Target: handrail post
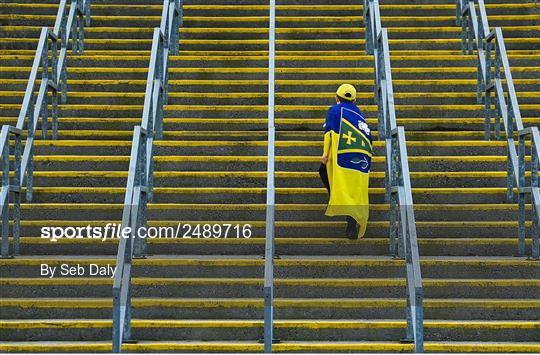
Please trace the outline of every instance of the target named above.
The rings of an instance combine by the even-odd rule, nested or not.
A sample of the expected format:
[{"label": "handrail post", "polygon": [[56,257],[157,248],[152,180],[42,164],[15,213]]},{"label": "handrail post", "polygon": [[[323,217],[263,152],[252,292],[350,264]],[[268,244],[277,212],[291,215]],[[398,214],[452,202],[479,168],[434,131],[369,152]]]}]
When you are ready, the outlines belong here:
[{"label": "handrail post", "polygon": [[465,10],[464,5],[464,3],[460,3],[460,7],[458,11],[460,12],[460,18],[461,16],[460,23],[462,28],[461,39],[461,45],[462,53],[466,55],[467,47],[467,35],[468,19],[463,11]]},{"label": "handrail post", "polygon": [[112,353],[121,353],[121,339],[122,335],[120,330],[122,326],[121,323],[121,309],[122,307],[120,301],[120,289],[113,287],[112,294],[113,294],[112,319]]},{"label": "handrail post", "polygon": [[[390,190],[390,194],[394,194],[396,202],[394,206],[395,210],[395,214],[399,222],[397,225],[395,244],[395,258],[404,259],[405,245],[405,235],[407,226],[402,222],[406,220],[405,200],[399,190],[402,185],[402,174],[401,165],[399,160],[400,150],[400,146],[399,137],[392,131],[390,138],[391,152],[390,150],[391,161],[390,182],[391,180]],[[410,322],[410,318],[412,315],[409,308],[410,304],[410,299],[408,299],[407,313],[408,325]]]},{"label": "handrail post", "polygon": [[487,76],[485,52],[486,43],[485,38],[485,31],[483,26],[483,21],[478,22],[476,37],[477,35],[477,40],[480,45],[478,50],[482,49],[481,50],[477,57],[477,103],[480,104],[482,103],[482,94],[484,90],[485,82],[484,78]]},{"label": "handrail post", "polygon": [[[519,142],[519,215],[518,256],[526,256],[526,219],[525,200],[527,195],[530,195],[532,215],[531,236],[531,247],[530,258],[534,260],[540,259],[540,191],[538,187],[538,181],[540,149],[540,135],[537,127],[529,127],[518,131]],[[526,181],[526,140],[530,134],[531,145],[530,182]]]},{"label": "handrail post", "polygon": [[57,70],[58,62],[58,37],[50,32],[52,40],[51,47],[51,56],[52,60],[51,67],[51,79],[50,86],[52,89],[52,95],[51,99],[52,107],[52,137],[55,141],[58,137],[58,74]]},{"label": "handrail post", "polygon": [[14,158],[14,177],[12,191],[14,195],[13,227],[13,255],[16,256],[20,255],[20,230],[21,210],[20,206],[21,202],[21,189],[23,177],[21,171],[21,164],[22,142],[21,131],[17,131],[12,128],[12,133],[15,137]]},{"label": "handrail post", "polygon": [[0,135],[2,138],[2,146],[0,147],[2,163],[2,198],[0,206],[1,208],[0,212],[2,215],[2,258],[6,258],[9,257],[9,197],[10,190],[9,171],[9,126],[2,126],[2,131]]},{"label": "handrail post", "polygon": [[[48,81],[49,81],[48,73],[49,65],[48,61],[49,51],[49,30],[47,30],[47,39],[45,42],[45,46],[40,54],[42,55],[41,62],[42,76],[41,80],[49,85]],[[42,134],[42,139],[44,140],[48,139],[48,104],[47,106],[48,98],[47,91],[45,91],[45,96],[41,102],[41,108],[40,113],[42,121],[42,128],[41,126]],[[41,92],[38,94],[41,95]],[[39,95],[38,98],[39,101]]]},{"label": "handrail post", "polygon": [[1,257],[5,258],[9,257],[9,210],[10,180],[9,171],[10,173],[9,163],[10,152],[9,137],[9,126],[3,125],[1,133],[3,147],[0,147],[2,154],[1,159],[2,163],[2,193],[1,208],[0,212],[2,216],[2,234]]},{"label": "handrail post", "polygon": [[372,55],[374,47],[373,29],[372,22],[372,11],[373,5],[372,0],[364,0],[363,5],[363,15],[365,26],[365,50],[368,55]]},{"label": "handrail post", "polygon": [[[525,237],[526,232],[525,229],[525,197],[526,195],[524,189],[519,189],[518,194],[518,255],[521,256],[525,255],[526,244]],[[525,157],[526,154],[525,141],[526,136],[523,134],[519,134],[518,152],[519,162],[519,168],[518,177],[519,181],[518,185],[524,187],[525,185],[525,172],[526,168]]]},{"label": "handrail post", "polygon": [[276,4],[275,0],[270,0],[269,5],[269,48],[268,71],[268,143],[267,166],[267,187],[266,210],[265,262],[264,273],[264,288],[263,292],[264,304],[264,353],[272,353],[273,338],[273,324],[274,280],[273,282],[275,247],[275,140],[275,48]]},{"label": "handrail post", "polygon": [[174,55],[178,55],[179,51],[179,29],[183,20],[183,15],[182,11],[183,7],[183,0],[170,0],[169,9],[169,21],[170,23],[168,31],[170,32],[165,34],[167,38],[167,47]]},{"label": "handrail post", "polygon": [[415,287],[415,305],[412,309],[416,312],[415,317],[415,326],[414,324],[415,330],[415,352],[420,353],[424,352],[424,328],[423,321],[424,317],[423,312],[423,289],[420,287]]},{"label": "handrail post", "polygon": [[532,210],[532,226],[531,230],[532,234],[531,255],[531,259],[540,260],[540,197],[539,182],[540,148],[540,135],[537,127],[533,127],[531,131],[532,140],[531,153],[531,190]]},{"label": "handrail post", "polygon": [[[78,32],[77,30],[79,45],[79,50],[78,54],[83,56],[84,52],[84,8],[79,8],[78,9],[77,23],[78,25]],[[82,1],[84,0],[80,0],[78,1]],[[84,7],[84,3],[83,6]]]},{"label": "handrail post", "polygon": [[85,0],[84,3],[84,11],[86,23],[86,25],[88,28],[91,24],[91,0]]},{"label": "handrail post", "polygon": [[471,12],[471,3],[473,8],[474,8],[474,2],[473,0],[469,0],[468,22],[468,30],[467,35],[468,33],[467,40],[467,46],[468,54],[473,54],[474,50],[474,39],[475,33],[474,29],[473,16]]},{"label": "handrail post", "polygon": [[179,7],[179,19],[177,28],[178,32],[177,39],[175,47],[175,51],[174,54],[177,55],[179,54],[179,42],[181,38],[180,35],[180,30],[179,30],[183,25],[184,12],[183,7],[184,0],[179,0],[179,2],[177,6]]},{"label": "handrail post", "polygon": [[[72,38],[72,54],[75,54],[74,55],[78,53],[78,48],[79,42],[78,44],[77,27],[78,22],[77,19],[77,0],[72,0],[71,6],[73,9],[73,16],[74,17],[70,16],[71,20],[70,27],[69,25]],[[71,7],[70,10],[71,12]]]},{"label": "handrail post", "polygon": [[461,0],[456,0],[456,24],[457,26],[461,25]]},{"label": "handrail post", "polygon": [[[501,81],[501,55],[499,47],[497,42],[495,38],[494,45],[494,75],[495,85]],[[496,118],[495,116],[496,124],[500,129],[500,121],[503,114],[501,104],[501,100],[504,100],[504,98],[500,97],[498,92],[495,90],[496,104],[497,104],[496,111]],[[504,129],[506,134],[507,125],[505,121]],[[491,71],[491,67],[489,70]]]},{"label": "handrail post", "polygon": [[[485,69],[484,102],[485,102],[484,111],[485,124],[484,128],[485,134],[485,140],[490,140],[490,131],[492,111],[491,108],[492,99],[492,95],[495,87],[492,83],[492,72],[491,70],[493,65],[492,56],[492,42],[486,38],[486,47],[485,56],[486,60]],[[496,123],[495,137],[496,141],[500,139],[500,127]],[[498,102],[495,102],[496,107]]]},{"label": "handrail post", "polygon": [[[2,183],[0,195],[0,213],[2,222],[1,233],[1,245],[0,258],[8,258],[12,256],[16,256],[20,254],[20,208],[21,198],[20,194],[21,190],[20,185],[21,175],[20,171],[21,149],[21,130],[15,127],[4,125],[0,132],[0,164],[2,172]],[[9,247],[9,237],[10,193],[13,193],[14,200],[12,233],[13,233],[12,253],[10,256]],[[14,167],[13,182],[10,181],[10,136],[14,137]]]},{"label": "handrail post", "polygon": [[[31,156],[33,155],[33,147],[29,146],[29,148],[25,148],[25,153],[28,149],[29,155],[26,167],[26,170],[22,168],[22,178],[24,181],[24,176],[26,171],[26,184],[27,185],[26,198],[27,201],[32,201],[33,175],[33,160]],[[34,113],[33,104],[28,117],[27,142],[35,140],[35,122],[39,117],[35,117]],[[21,180],[21,187],[23,184]]]},{"label": "handrail post", "polygon": [[[275,249],[275,206],[273,201],[267,201],[266,222],[265,262],[264,275],[264,287],[263,291],[264,307],[264,353],[272,353],[274,327],[273,323],[274,319],[274,283],[273,276]],[[267,192],[268,195],[273,194],[273,192]],[[268,190],[273,190],[273,186],[272,188],[268,188]]]},{"label": "handrail post", "polygon": [[[133,222],[131,224],[134,234],[133,238],[133,256],[137,258],[144,258],[147,251],[147,242],[146,238],[139,237],[135,231],[139,231],[142,226],[146,226],[146,198],[147,164],[147,131],[143,132],[144,126],[140,132],[137,157],[137,161],[135,173],[135,190],[143,188],[139,195],[135,194],[133,201],[133,208],[138,210],[132,215]],[[139,199],[137,203],[135,199]]]}]

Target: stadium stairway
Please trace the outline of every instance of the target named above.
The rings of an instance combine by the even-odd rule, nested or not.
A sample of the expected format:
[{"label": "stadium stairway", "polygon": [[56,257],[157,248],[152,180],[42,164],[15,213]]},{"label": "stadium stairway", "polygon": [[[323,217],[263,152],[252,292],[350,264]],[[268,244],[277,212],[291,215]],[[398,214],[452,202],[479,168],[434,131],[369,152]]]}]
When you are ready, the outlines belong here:
[{"label": "stadium stairway", "polygon": [[[149,225],[250,223],[252,238],[149,239],[149,255],[134,262],[133,337],[138,343],[123,344],[126,351],[233,352],[262,351],[262,291],[266,162],[268,10],[266,1],[185,1],[180,55],[170,58],[169,102],[165,110],[165,139],[156,143],[154,203],[150,204]],[[517,246],[517,205],[505,203],[505,142],[483,140],[483,110],[475,100],[476,57],[461,55],[454,1],[385,1],[381,8],[383,24],[389,31],[398,123],[406,128],[424,283],[426,352],[539,352],[540,263],[513,257]],[[360,92],[358,102],[375,131],[377,122],[373,96],[373,57],[365,55],[362,10],[357,1],[278,1],[277,46],[277,235],[275,336],[281,340],[274,350],[302,352],[410,351],[413,345],[398,342],[405,332],[404,262],[388,257],[388,206],[384,202],[384,156],[382,143],[377,141],[370,193],[371,217],[366,237],[356,242],[344,238],[344,221],[323,217],[326,195],[317,174],[322,146],[322,123],[338,83],[353,82]],[[114,266],[117,242],[63,239],[55,243],[39,238],[40,226],[100,225],[120,220],[133,126],[140,122],[152,27],[159,24],[161,1],[144,0],[136,3],[117,0],[92,3],[92,26],[86,29],[85,55],[69,58],[69,102],[61,106],[59,140],[36,142],[35,201],[23,205],[22,256],[0,262],[1,349],[7,351],[109,351],[111,331],[111,280],[107,277],[40,277],[40,264],[81,266],[88,272],[90,264]],[[536,2],[490,1],[487,9],[491,25],[503,26],[525,125],[540,123],[539,16]],[[15,122],[40,25],[53,25],[56,6],[54,0],[37,7],[29,1],[2,2],[2,34],[2,124]]]}]

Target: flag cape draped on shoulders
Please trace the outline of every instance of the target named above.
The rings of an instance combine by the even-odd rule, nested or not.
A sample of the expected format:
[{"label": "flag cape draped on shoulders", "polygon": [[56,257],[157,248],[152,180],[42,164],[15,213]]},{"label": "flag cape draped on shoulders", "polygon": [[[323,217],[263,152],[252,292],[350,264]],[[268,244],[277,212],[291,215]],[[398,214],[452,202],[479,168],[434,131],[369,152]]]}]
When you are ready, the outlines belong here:
[{"label": "flag cape draped on shoulders", "polygon": [[352,217],[360,224],[359,237],[363,236],[366,230],[369,213],[369,198],[368,193],[369,175],[373,153],[371,132],[361,111],[352,103],[341,103],[330,108],[325,125],[325,142],[330,138],[330,151],[328,155],[327,169],[330,188],[330,196],[326,212],[326,216],[334,216],[347,215]]}]

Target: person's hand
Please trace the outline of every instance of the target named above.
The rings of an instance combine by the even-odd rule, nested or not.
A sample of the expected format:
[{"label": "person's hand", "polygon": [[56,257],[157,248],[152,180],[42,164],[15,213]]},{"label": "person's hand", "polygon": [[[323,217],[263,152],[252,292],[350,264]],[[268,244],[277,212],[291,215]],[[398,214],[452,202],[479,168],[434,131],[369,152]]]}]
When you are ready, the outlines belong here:
[{"label": "person's hand", "polygon": [[322,158],[321,156],[321,160],[322,164],[326,165],[328,161],[328,156],[326,154],[323,154]]}]

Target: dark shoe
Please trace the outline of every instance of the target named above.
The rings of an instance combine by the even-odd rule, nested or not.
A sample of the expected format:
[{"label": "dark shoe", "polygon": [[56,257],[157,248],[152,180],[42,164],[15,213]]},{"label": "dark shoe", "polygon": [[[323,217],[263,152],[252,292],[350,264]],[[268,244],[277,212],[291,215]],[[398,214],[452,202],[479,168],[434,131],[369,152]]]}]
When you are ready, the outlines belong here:
[{"label": "dark shoe", "polygon": [[358,239],[358,233],[359,231],[358,226],[355,220],[351,217],[347,217],[347,222],[346,237],[349,239],[354,240]]}]

